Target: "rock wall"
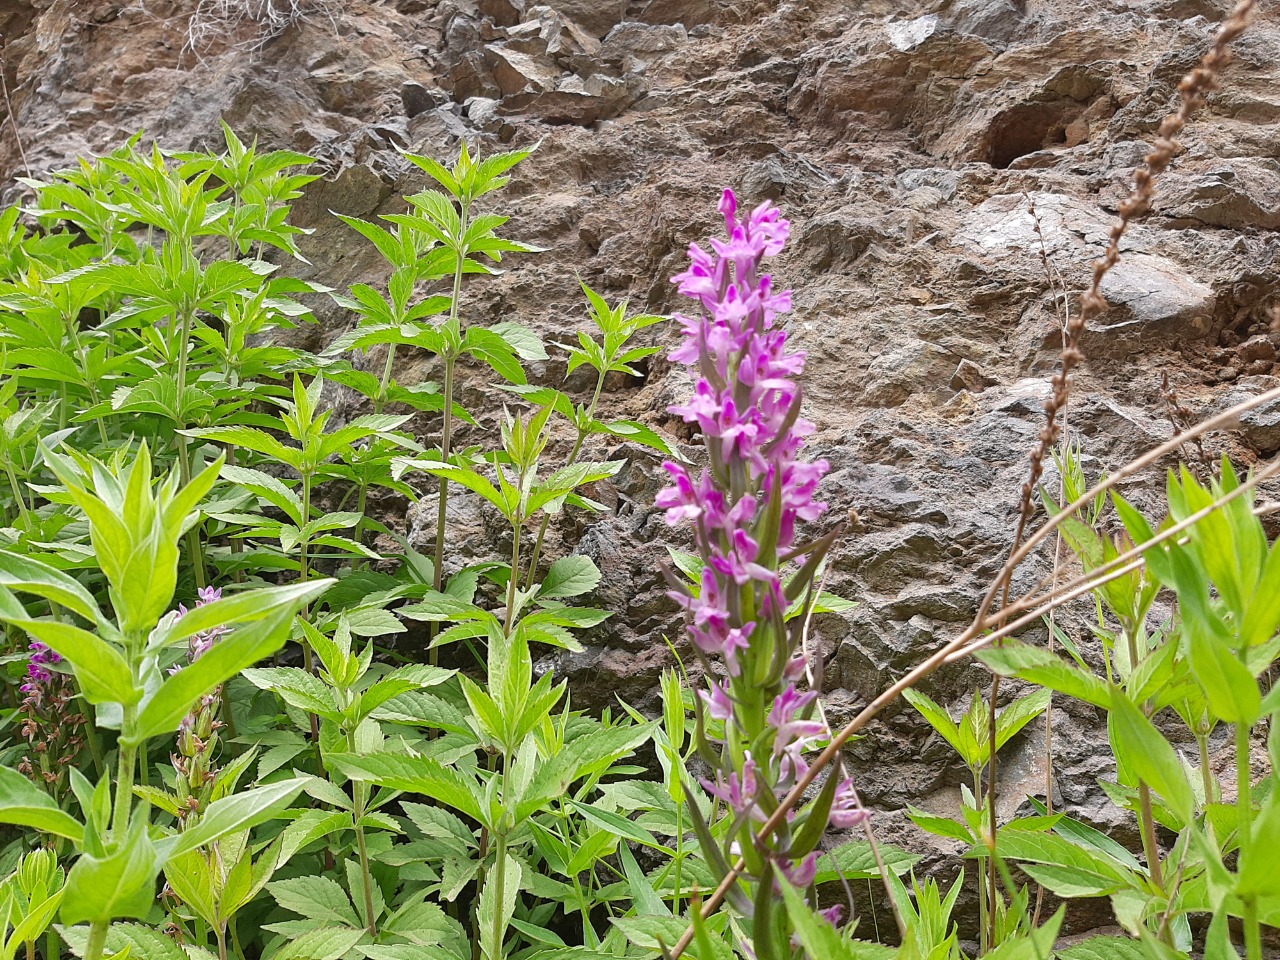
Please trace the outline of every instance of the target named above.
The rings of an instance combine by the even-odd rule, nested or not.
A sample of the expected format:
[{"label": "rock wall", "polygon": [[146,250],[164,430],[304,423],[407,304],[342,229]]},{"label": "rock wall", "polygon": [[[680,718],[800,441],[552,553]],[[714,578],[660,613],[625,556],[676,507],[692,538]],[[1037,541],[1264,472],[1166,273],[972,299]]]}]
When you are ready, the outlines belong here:
[{"label": "rock wall", "polygon": [[[807,412],[819,425],[815,451],[833,463],[828,499],[853,520],[827,585],[860,602],[852,616],[817,623],[835,720],[964,626],[1008,550],[1028,451],[1035,444],[1062,335],[1048,276],[1077,292],[1178,84],[1229,10],[1226,0],[955,0],[951,2],[688,0],[295,0],[299,21],[272,38],[251,21],[211,29],[193,0],[3,0],[4,68],[13,107],[0,135],[0,173],[65,165],[80,151],[107,150],[141,127],[171,149],[217,143],[217,117],[267,145],[311,152],[327,175],[298,207],[298,221],[321,229],[305,247],[310,274],[333,286],[381,278],[375,253],[327,212],[367,216],[399,209],[401,195],[425,185],[397,150],[448,156],[462,137],[486,150],[540,144],[503,201],[514,235],[548,249],[521,259],[500,280],[469,285],[468,320],[518,319],[559,340],[584,321],[574,272],[610,296],[656,312],[677,308],[670,283],[688,243],[716,231],[715,197],[728,184],[749,202],[774,199],[794,221],[794,241],[776,271],[796,291],[795,336],[809,353]],[[1277,305],[1280,237],[1280,14],[1266,2],[1219,91],[1193,125],[1150,217],[1131,231],[1104,291],[1114,308],[1089,330],[1068,424],[1092,472],[1111,467],[1171,434],[1159,386],[1167,373],[1185,405],[1201,413],[1278,383],[1269,311]],[[657,460],[641,455],[603,495],[612,511],[561,529],[603,567],[599,601],[619,611],[587,653],[558,663],[575,678],[578,703],[643,702],[679,628],[657,571],[670,535],[650,502],[660,482]],[[952,755],[908,710],[897,709],[854,751],[864,799],[889,812],[911,801],[942,812],[955,807],[961,778]],[[1124,818],[1109,812],[1094,779],[1109,774],[1105,734],[1091,709],[1071,707],[1056,713],[1059,800],[1128,841]],[[642,419],[683,442],[682,427],[664,411],[689,385],[658,356],[641,383],[620,382],[606,394],[610,412]],[[1248,462],[1280,452],[1280,411],[1264,411],[1209,447]],[[1011,813],[1025,792],[1043,793],[1042,733],[1028,733],[1012,748],[1004,768]],[[500,549],[501,529],[464,500],[454,562]],[[930,692],[956,702],[985,680],[980,669],[958,667],[932,681]],[[425,541],[434,513],[387,500],[380,509]],[[351,323],[336,307],[320,305],[323,329],[303,333],[317,347]],[[432,377],[430,364],[407,358],[399,379]],[[536,374],[560,382],[565,364],[555,358]],[[902,817],[887,812],[879,821],[896,836]],[[1151,477],[1129,492],[1150,504]],[[1080,617],[1064,627],[1085,636]]]}]

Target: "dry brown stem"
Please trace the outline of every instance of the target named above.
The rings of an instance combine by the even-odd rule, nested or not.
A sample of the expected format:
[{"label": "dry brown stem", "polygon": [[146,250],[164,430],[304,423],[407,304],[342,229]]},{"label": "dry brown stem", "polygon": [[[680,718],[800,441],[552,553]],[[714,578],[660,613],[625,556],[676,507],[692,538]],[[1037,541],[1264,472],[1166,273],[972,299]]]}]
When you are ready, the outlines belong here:
[{"label": "dry brown stem", "polygon": [[2,91],[6,110],[12,129],[17,149],[23,165],[25,176],[31,177],[32,170],[26,154],[21,134],[7,81],[7,39],[0,35],[0,91]]},{"label": "dry brown stem", "polygon": [[[1161,396],[1165,406],[1166,414],[1173,428],[1175,438],[1183,433],[1194,421],[1194,413],[1182,403],[1176,388],[1172,384],[1166,370],[1162,375]],[[1203,469],[1205,478],[1212,478],[1216,472],[1213,460],[1207,451],[1200,436],[1189,442],[1190,448],[1188,459],[1192,460]],[[1184,456],[1189,452],[1184,445]]]}]

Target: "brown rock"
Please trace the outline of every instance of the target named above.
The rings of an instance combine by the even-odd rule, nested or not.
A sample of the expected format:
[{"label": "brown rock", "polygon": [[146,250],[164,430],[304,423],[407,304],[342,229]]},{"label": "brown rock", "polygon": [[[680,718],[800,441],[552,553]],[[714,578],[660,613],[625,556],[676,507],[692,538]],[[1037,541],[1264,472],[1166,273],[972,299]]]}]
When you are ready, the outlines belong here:
[{"label": "brown rock", "polygon": [[503,44],[490,44],[485,47],[484,53],[485,61],[504,98],[518,93],[540,92],[554,89],[563,72],[551,61],[544,57],[520,52]]},{"label": "brown rock", "polygon": [[1255,335],[1237,347],[1236,350],[1242,361],[1248,362],[1253,361],[1264,361],[1271,364],[1276,358],[1276,346],[1267,335]]},{"label": "brown rock", "polygon": [[962,359],[957,367],[949,383],[952,389],[957,391],[966,390],[975,393],[979,392],[998,383],[997,379],[987,375],[977,363],[968,359]]},{"label": "brown rock", "polygon": [[625,18],[627,7],[627,0],[546,0],[548,5],[579,26],[593,37],[602,38],[617,24]]}]

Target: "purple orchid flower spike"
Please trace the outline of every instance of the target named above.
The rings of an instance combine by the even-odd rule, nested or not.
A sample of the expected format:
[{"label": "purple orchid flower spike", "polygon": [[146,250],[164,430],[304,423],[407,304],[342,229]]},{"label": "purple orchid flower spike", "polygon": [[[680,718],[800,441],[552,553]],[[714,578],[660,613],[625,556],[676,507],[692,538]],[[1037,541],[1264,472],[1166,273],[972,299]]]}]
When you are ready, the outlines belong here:
[{"label": "purple orchid flower spike", "polygon": [[[791,291],[778,289],[761,265],[784,250],[791,224],[768,202],[745,212],[729,189],[719,201],[728,237],[689,247],[689,268],[672,278],[680,293],[695,302],[695,314],[678,316],[682,342],[668,356],[691,370],[692,394],[668,409],[701,432],[707,461],[701,469],[671,462],[663,464],[671,482],[655,499],[670,525],[691,525],[701,569],[696,582],[668,594],[686,612],[688,637],[709,681],[699,700],[706,717],[723,722],[723,739],[717,740],[699,723],[700,754],[715,765],[715,777],[702,781],[707,792],[725,806],[735,822],[723,849],[727,860],[737,851],[752,851],[746,883],[775,885],[781,879],[808,888],[816,875],[818,830],[791,831],[795,816],[761,845],[753,834],[769,809],[809,770],[809,756],[831,736],[817,708],[817,691],[796,686],[810,673],[799,632],[821,561],[834,536],[810,538],[797,548],[798,530],[821,519],[827,510],[818,493],[829,464],[804,457],[815,426],[800,414],[805,353],[791,349],[781,322],[792,306]],[[864,822],[867,815],[848,780],[832,785],[820,814],[821,825],[844,829]]]}]

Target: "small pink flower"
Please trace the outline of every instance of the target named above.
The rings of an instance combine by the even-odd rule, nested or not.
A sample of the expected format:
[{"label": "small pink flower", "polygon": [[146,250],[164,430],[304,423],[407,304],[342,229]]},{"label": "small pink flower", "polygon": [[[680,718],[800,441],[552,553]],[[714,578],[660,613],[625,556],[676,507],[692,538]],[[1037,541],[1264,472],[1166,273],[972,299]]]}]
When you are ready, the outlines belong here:
[{"label": "small pink flower", "polygon": [[814,851],[798,863],[784,859],[780,861],[778,865],[781,872],[792,885],[801,888],[805,888],[811,885],[816,877],[818,854]]},{"label": "small pink flower", "polygon": [[862,825],[871,817],[870,811],[861,806],[851,779],[845,779],[838,788],[832,806],[829,819],[830,825],[838,829],[847,829]]},{"label": "small pink flower", "polygon": [[709,683],[709,690],[699,690],[699,695],[706,707],[710,716],[715,720],[726,721],[731,720],[733,713],[733,703],[729,695],[726,684],[714,680]]}]

